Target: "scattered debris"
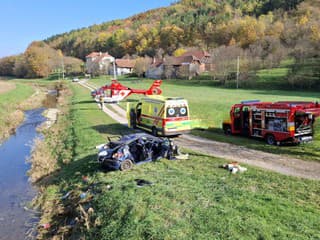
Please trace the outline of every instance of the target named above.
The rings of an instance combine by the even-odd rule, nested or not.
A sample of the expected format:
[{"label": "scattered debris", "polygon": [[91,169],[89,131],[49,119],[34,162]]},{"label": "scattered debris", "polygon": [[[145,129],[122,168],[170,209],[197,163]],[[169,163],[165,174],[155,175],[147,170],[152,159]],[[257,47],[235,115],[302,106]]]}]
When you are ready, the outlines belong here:
[{"label": "scattered debris", "polygon": [[153,185],[153,183],[147,180],[141,179],[137,179],[133,180],[136,181],[136,182],[139,187],[142,187],[146,185]]},{"label": "scattered debris", "polygon": [[81,200],[82,199],[86,198],[87,194],[88,193],[82,192],[80,195]]},{"label": "scattered debris", "polygon": [[178,154],[180,155],[176,155],[175,158],[178,160],[187,160],[189,158],[189,154]]},{"label": "scattered debris", "polygon": [[232,163],[225,164],[221,166],[223,168],[228,170],[229,171],[233,174],[237,173],[238,172],[242,173],[243,172],[247,171],[247,168],[240,166],[238,162],[230,162]]},{"label": "scattered debris", "polygon": [[82,180],[84,183],[88,183],[89,179],[89,177],[87,176],[82,176]]},{"label": "scattered debris", "polygon": [[68,191],[66,194],[61,197],[62,200],[66,199],[70,196],[71,192],[72,191]]},{"label": "scattered debris", "polygon": [[50,223],[43,223],[45,224],[41,224],[41,227],[45,229],[49,229],[51,227]]}]

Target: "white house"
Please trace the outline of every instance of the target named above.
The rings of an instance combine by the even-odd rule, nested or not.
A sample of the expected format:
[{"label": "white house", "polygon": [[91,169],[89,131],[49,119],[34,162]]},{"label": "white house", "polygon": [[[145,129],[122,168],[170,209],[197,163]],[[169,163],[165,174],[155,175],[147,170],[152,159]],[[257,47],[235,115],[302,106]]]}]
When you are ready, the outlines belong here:
[{"label": "white house", "polygon": [[[116,73],[118,76],[132,73],[135,65],[136,61],[131,59],[116,59],[115,62]],[[113,69],[114,68],[110,67],[110,74],[113,74]]]},{"label": "white house", "polygon": [[108,73],[108,69],[111,62],[115,61],[115,58],[106,52],[105,53],[99,52],[93,52],[86,56],[86,69],[88,73],[92,74],[103,73]]}]

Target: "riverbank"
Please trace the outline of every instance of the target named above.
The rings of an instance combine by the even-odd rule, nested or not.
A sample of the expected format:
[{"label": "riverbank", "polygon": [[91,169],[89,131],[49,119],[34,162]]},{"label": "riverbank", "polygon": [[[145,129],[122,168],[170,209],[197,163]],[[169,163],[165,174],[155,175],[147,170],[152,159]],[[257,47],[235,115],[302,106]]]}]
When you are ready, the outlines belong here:
[{"label": "riverbank", "polygon": [[24,111],[41,107],[42,103],[46,96],[45,89],[33,84],[31,85],[26,82],[26,84],[20,83],[15,83],[14,81],[10,81],[10,83],[6,82],[0,82],[0,88],[5,85],[6,91],[0,92],[0,143],[6,139],[11,135],[15,133],[15,129],[23,122],[24,118]]},{"label": "riverbank", "polygon": [[59,204],[59,194],[53,182],[57,181],[62,183],[63,179],[57,177],[62,169],[64,168],[71,162],[74,155],[74,148],[75,140],[73,136],[72,129],[73,120],[72,116],[72,112],[70,108],[70,104],[72,100],[72,95],[66,83],[58,85],[58,95],[55,107],[47,108],[45,115],[49,118],[40,130],[44,136],[44,140],[36,142],[34,150],[31,159],[32,166],[29,172],[30,179],[39,187],[39,192],[38,197],[33,200],[33,207],[40,210],[42,214],[40,220],[37,239],[48,239],[47,233],[52,230],[53,223],[55,222],[54,215],[63,213],[63,212]]},{"label": "riverbank", "polygon": [[44,108],[40,108],[36,109],[30,110],[24,112],[25,117],[23,123],[17,128],[16,133],[8,138],[0,147],[0,200],[0,239],[12,240],[21,239],[30,239],[26,237],[34,236],[35,231],[39,215],[34,211],[28,208],[30,202],[37,195],[37,189],[31,184],[27,176],[27,172],[30,167],[30,163],[26,162],[26,158],[29,158],[34,140],[40,137],[40,136],[36,129],[45,119],[42,114]]}]

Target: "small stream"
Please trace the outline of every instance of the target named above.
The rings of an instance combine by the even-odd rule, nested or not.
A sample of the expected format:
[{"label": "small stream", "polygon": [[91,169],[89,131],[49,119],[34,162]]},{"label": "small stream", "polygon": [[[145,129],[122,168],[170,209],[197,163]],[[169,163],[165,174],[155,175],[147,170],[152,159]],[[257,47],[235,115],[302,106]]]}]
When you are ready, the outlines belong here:
[{"label": "small stream", "polygon": [[36,196],[37,191],[28,180],[27,172],[31,165],[25,161],[31,156],[30,155],[34,139],[42,136],[35,130],[39,125],[45,121],[45,119],[42,115],[44,108],[40,108],[38,109],[30,110],[25,112],[25,121],[16,129],[16,133],[0,145],[0,240],[16,240],[25,239],[25,233],[29,230],[32,225],[38,221],[37,216],[26,208],[27,203],[31,201]]}]

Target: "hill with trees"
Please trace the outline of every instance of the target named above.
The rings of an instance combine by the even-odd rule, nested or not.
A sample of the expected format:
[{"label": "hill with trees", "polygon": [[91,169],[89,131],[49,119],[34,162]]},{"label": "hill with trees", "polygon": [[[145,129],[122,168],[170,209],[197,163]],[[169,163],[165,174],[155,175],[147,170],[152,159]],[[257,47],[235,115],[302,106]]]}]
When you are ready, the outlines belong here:
[{"label": "hill with trees", "polygon": [[[292,63],[288,72],[288,83],[294,87],[312,88],[316,85],[320,85],[319,62],[320,49],[319,45],[320,35],[320,0],[227,0],[223,1],[219,0],[214,1],[202,0],[180,0],[168,7],[151,10],[122,20],[115,20],[53,36],[43,41],[50,47],[62,51],[65,56],[71,56],[84,60],[86,55],[94,51],[108,52],[116,58],[121,58],[127,55],[156,57],[161,58],[167,55],[173,55],[184,49],[195,48],[205,50],[212,54],[212,62],[215,67],[210,74],[213,79],[220,79],[223,84],[231,75],[230,64],[234,70],[236,56],[241,56],[241,78],[245,80],[250,78],[250,74],[258,69],[277,67],[281,61],[291,59]],[[12,58],[8,58],[4,66],[12,66]]]}]

